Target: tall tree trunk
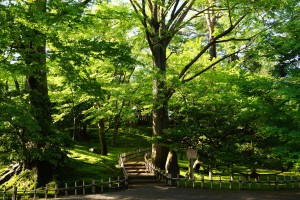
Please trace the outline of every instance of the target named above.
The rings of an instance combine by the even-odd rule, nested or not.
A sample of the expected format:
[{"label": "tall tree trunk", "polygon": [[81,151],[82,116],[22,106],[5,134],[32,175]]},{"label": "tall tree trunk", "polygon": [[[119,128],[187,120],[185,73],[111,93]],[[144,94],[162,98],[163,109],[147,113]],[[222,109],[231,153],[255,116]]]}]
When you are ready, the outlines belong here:
[{"label": "tall tree trunk", "polygon": [[116,147],[117,145],[117,139],[120,123],[120,114],[118,114],[114,116],[114,129],[112,137],[112,146]]},{"label": "tall tree trunk", "polygon": [[[153,57],[155,70],[157,70],[157,74],[153,82],[153,101],[154,106],[153,117],[153,136],[159,136],[163,134],[164,129],[168,128],[169,124],[168,109],[168,101],[167,97],[168,93],[168,90],[165,83],[166,79],[166,51],[167,45],[162,42],[153,46]],[[154,143],[152,146],[152,159],[155,165],[161,169],[164,169],[169,149],[158,144]]]},{"label": "tall tree trunk", "polygon": [[101,152],[100,151],[101,155],[107,155],[107,147],[105,135],[105,126],[104,119],[101,119],[98,121],[99,135],[100,146]]},{"label": "tall tree trunk", "polygon": [[[34,116],[38,122],[38,123],[41,128],[41,133],[44,135],[48,135],[50,130],[52,120],[51,117],[51,112],[50,100],[48,94],[47,78],[46,57],[46,36],[36,30],[27,30],[30,37],[27,42],[29,46],[26,47],[25,52],[25,60],[27,65],[30,69],[27,79],[30,91],[30,102],[33,108],[34,112]],[[46,0],[40,0],[33,3],[31,12],[35,13],[38,11],[42,12],[46,12]],[[35,14],[39,15],[40,13]]]},{"label": "tall tree trunk", "polygon": [[[47,78],[46,57],[46,36],[38,31],[34,29],[27,29],[24,32],[25,37],[23,54],[21,55],[23,56],[28,68],[30,69],[27,76],[27,80],[29,92],[29,97],[33,112],[33,115],[37,122],[40,128],[39,134],[41,135],[41,138],[46,137],[50,134],[51,125],[52,121],[51,114],[51,107],[50,100],[48,94]],[[51,176],[51,165],[46,161],[41,161],[44,159],[36,159],[31,162],[33,163],[28,163],[29,168],[35,168],[37,173],[38,183],[42,183]],[[39,21],[42,15],[45,15],[46,11],[46,0],[36,0],[30,4],[29,9],[32,14],[33,20]],[[40,149],[45,148],[45,141],[41,140],[36,146]]]}]

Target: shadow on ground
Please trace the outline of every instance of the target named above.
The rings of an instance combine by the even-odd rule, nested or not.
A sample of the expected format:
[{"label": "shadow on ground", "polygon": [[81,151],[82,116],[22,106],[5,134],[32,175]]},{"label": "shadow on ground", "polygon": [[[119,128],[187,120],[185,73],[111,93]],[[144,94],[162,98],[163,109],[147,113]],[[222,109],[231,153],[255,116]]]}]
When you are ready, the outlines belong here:
[{"label": "shadow on ground", "polygon": [[207,190],[201,189],[183,188],[179,188],[169,187],[162,185],[156,186],[144,186],[134,187],[130,189],[121,191],[103,194],[95,195],[89,195],[73,197],[65,198],[60,198],[61,200],[65,199],[80,200],[91,200],[95,199],[112,200],[150,200],[150,199],[161,200],[196,200],[213,200],[217,199],[228,200],[288,200],[300,200],[300,191],[240,191],[218,190]]}]

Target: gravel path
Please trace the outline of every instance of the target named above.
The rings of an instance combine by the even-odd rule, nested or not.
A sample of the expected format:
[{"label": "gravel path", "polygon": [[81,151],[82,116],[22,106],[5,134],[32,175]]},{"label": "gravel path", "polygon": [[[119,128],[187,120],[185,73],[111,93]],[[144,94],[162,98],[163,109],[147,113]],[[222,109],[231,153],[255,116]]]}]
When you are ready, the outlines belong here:
[{"label": "gravel path", "polygon": [[300,200],[300,191],[248,191],[210,190],[199,189],[185,188],[178,188],[162,185],[150,186],[144,186],[134,187],[130,189],[121,191],[103,194],[95,195],[90,195],[80,196],[65,198],[59,198],[62,200],[92,200],[96,199],[103,200],[151,200],[149,199],[158,200],[209,200],[214,200],[218,199],[227,200]]}]

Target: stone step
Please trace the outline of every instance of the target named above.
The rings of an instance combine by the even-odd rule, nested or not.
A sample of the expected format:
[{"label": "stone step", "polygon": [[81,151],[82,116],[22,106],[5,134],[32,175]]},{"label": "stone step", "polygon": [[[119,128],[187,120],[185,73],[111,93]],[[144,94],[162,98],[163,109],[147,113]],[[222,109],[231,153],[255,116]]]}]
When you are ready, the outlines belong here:
[{"label": "stone step", "polygon": [[126,169],[127,173],[147,173],[146,169]]},{"label": "stone step", "polygon": [[143,162],[128,162],[124,163],[125,168],[126,167],[137,166],[145,166],[145,163]]},{"label": "stone step", "polygon": [[150,173],[144,172],[132,172],[128,173],[127,171],[128,176],[131,177],[135,177],[139,178],[140,177],[141,178],[146,177],[150,176],[148,177],[152,177],[155,175]]},{"label": "stone step", "polygon": [[144,162],[142,157],[138,160],[128,161],[124,163],[128,176],[128,183],[135,186],[138,185],[144,185],[156,183],[159,183],[154,174],[146,172],[145,162]]},{"label": "stone step", "polygon": [[145,165],[128,165],[130,166],[125,165],[125,168],[128,169],[139,169],[144,168],[145,169],[146,168]]}]

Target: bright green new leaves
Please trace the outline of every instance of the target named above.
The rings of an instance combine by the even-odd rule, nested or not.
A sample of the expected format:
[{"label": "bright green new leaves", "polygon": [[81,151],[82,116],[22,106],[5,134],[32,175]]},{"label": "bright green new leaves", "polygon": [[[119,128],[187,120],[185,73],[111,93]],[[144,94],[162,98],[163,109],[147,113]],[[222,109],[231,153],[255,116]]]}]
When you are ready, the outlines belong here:
[{"label": "bright green new leaves", "polygon": [[218,169],[223,168],[230,171],[235,170],[232,165],[244,165],[255,174],[257,168],[267,168],[281,170],[287,170],[294,167],[300,152],[299,139],[299,114],[298,112],[299,82],[294,82],[293,78],[284,80],[278,80],[268,75],[258,75],[252,74],[243,70],[227,70],[216,68],[215,70],[208,72],[202,76],[202,78],[192,84],[186,84],[179,89],[170,103],[170,116],[173,126],[165,133],[167,134],[157,139],[162,143],[177,149],[197,148],[200,160],[205,163],[204,167],[208,169],[212,167]]}]

